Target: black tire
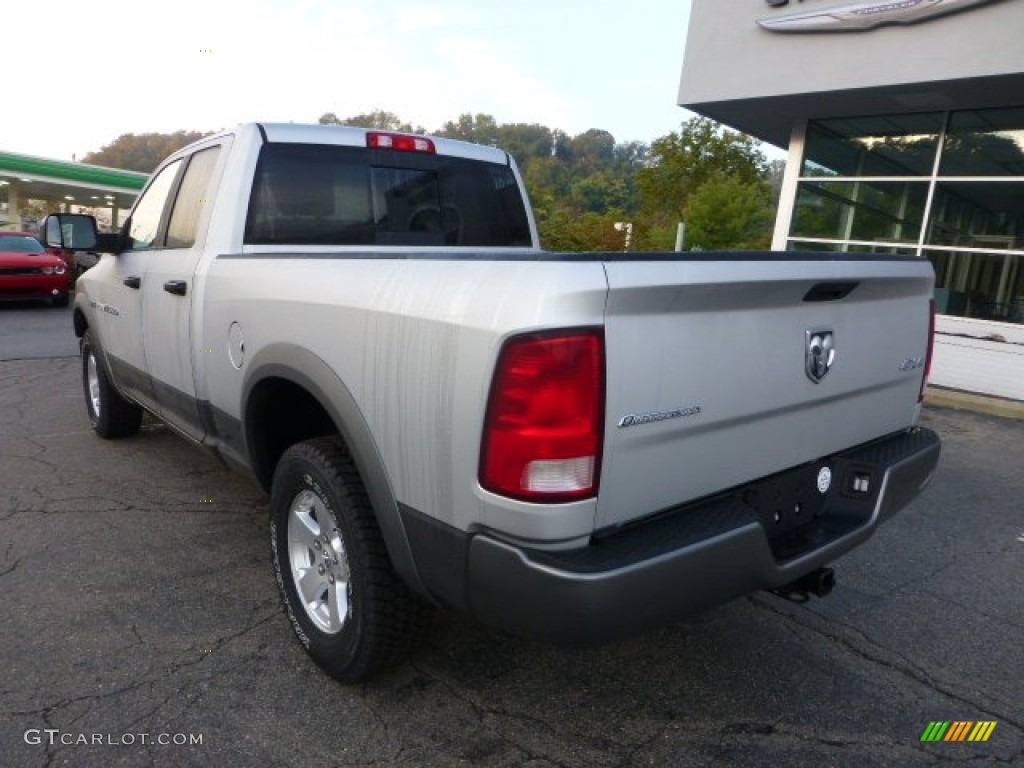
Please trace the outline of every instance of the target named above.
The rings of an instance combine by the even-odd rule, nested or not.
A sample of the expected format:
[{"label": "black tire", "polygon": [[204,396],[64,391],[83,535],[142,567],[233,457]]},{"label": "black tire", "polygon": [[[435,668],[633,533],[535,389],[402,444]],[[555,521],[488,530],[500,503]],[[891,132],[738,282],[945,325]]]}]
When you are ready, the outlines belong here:
[{"label": "black tire", "polygon": [[[274,472],[270,507],[273,562],[286,613],[300,642],[319,666],[338,681],[350,683],[364,680],[405,660],[423,636],[434,612],[431,606],[413,594],[394,572],[371,505],[352,459],[339,439],[327,437],[296,444],[284,452]],[[306,600],[299,597],[300,588],[305,590]]]},{"label": "black tire", "polygon": [[81,364],[83,387],[88,417],[95,432],[102,437],[108,439],[129,436],[138,432],[142,421],[143,411],[140,406],[122,397],[110,380],[94,346],[90,332],[86,331],[81,340]]}]

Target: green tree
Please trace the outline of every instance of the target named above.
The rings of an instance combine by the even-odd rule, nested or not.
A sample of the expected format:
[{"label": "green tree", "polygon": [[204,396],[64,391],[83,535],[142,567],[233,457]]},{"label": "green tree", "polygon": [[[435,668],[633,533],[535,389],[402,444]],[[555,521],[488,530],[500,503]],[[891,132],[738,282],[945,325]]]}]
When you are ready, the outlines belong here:
[{"label": "green tree", "polygon": [[447,121],[436,134],[440,136],[490,146],[498,145],[498,126],[493,116],[480,113],[476,114],[464,113],[455,121]]},{"label": "green tree", "polygon": [[180,130],[172,134],[156,133],[134,134],[123,134],[96,152],[87,153],[81,161],[85,163],[148,173],[152,173],[162,160],[179,149],[210,134],[201,132]]},{"label": "green tree", "polygon": [[[707,249],[763,247],[770,241],[771,217],[764,214],[773,207],[772,169],[754,138],[726,129],[708,118],[696,117],[682,124],[680,130],[655,140],[652,144],[644,166],[636,172],[636,184],[639,195],[638,248],[661,250],[673,247],[677,222],[686,221],[688,230],[687,243]],[[724,196],[728,190],[740,196],[731,202]],[[719,207],[713,211],[708,207],[713,203]]]},{"label": "green tree", "polygon": [[572,185],[569,202],[576,208],[584,212],[605,213],[613,211],[624,212],[630,208],[632,203],[629,181],[621,175],[610,171],[600,170],[592,173],[581,174]]},{"label": "green tree", "polygon": [[643,208],[650,213],[681,217],[685,212],[689,196],[699,187],[714,177],[723,176],[735,177],[746,184],[764,180],[768,172],[768,163],[754,138],[726,129],[708,118],[698,117],[683,123],[680,130],[655,140],[651,145],[647,166],[637,172],[637,182]]},{"label": "green tree", "polygon": [[568,141],[565,154],[568,160],[583,172],[592,172],[614,164],[616,143],[613,135],[606,131],[598,129],[591,129],[583,133],[579,134]]},{"label": "green tree", "polygon": [[762,181],[747,182],[736,176],[722,176],[707,180],[691,194],[688,204],[687,241],[690,248],[705,250],[731,249],[744,250],[766,249],[770,246],[774,209],[768,184]]},{"label": "green tree", "polygon": [[776,208],[781,198],[781,193],[785,175],[786,161],[779,159],[771,161],[768,166],[768,182],[771,188],[772,200]]},{"label": "green tree", "polygon": [[543,247],[552,251],[593,251],[610,252],[623,250],[624,242],[624,234],[615,230],[614,223],[622,219],[615,213],[600,214],[591,212],[580,215],[567,207],[560,207],[544,217],[538,216],[538,227]]},{"label": "green tree", "polygon": [[376,108],[370,112],[357,115],[340,120],[335,113],[331,112],[321,115],[317,122],[326,125],[337,125],[350,126],[409,133],[423,133],[427,131],[421,126],[416,126],[403,120],[394,113]]},{"label": "green tree", "polygon": [[514,123],[498,125],[496,132],[496,141],[497,145],[509,152],[515,159],[524,175],[535,161],[549,159],[554,155],[556,142],[556,133],[545,126],[537,124]]}]

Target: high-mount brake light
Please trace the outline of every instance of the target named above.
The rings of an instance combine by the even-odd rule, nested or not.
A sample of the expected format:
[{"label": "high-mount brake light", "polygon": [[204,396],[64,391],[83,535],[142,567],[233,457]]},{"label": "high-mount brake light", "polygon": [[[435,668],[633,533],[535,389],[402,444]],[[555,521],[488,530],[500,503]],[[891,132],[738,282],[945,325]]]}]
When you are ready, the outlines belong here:
[{"label": "high-mount brake light", "polygon": [[436,153],[436,149],[432,140],[424,137],[398,133],[372,131],[366,134],[367,148],[392,149],[403,151],[430,153]]},{"label": "high-mount brake light", "polygon": [[604,337],[599,328],[522,335],[509,340],[501,350],[492,384],[484,426],[479,479],[485,489],[504,496],[539,503],[570,502],[597,495],[602,457],[605,386]]}]

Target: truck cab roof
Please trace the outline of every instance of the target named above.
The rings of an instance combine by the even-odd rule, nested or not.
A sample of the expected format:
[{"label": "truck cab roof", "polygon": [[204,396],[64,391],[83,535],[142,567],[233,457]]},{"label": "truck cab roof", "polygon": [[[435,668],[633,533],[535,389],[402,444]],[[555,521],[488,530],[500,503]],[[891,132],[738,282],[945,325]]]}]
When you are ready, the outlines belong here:
[{"label": "truck cab roof", "polygon": [[250,128],[261,131],[267,142],[338,145],[367,147],[367,135],[380,134],[396,137],[420,137],[428,139],[437,154],[508,165],[509,155],[501,149],[468,142],[432,136],[349,126],[287,123],[253,123],[241,125],[240,129]]}]

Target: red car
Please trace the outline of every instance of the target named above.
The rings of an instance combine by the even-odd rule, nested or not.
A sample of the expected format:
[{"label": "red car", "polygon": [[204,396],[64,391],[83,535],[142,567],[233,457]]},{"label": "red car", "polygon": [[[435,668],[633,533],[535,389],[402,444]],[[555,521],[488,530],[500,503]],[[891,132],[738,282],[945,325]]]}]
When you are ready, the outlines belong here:
[{"label": "red car", "polygon": [[71,272],[63,259],[48,253],[34,236],[23,232],[0,231],[0,300],[35,299],[49,299],[55,307],[68,306]]}]

